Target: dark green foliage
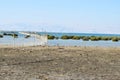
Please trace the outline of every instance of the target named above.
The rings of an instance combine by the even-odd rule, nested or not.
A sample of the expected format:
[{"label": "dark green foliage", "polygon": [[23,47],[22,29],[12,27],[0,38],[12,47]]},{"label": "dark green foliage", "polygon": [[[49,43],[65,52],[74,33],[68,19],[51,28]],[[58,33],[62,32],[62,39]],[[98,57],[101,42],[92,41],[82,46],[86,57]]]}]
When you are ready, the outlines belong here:
[{"label": "dark green foliage", "polygon": [[3,38],[3,35],[0,35],[0,38]]},{"label": "dark green foliage", "polygon": [[87,36],[80,36],[81,40],[82,39]]},{"label": "dark green foliage", "polygon": [[108,40],[112,40],[112,37],[108,37]]},{"label": "dark green foliage", "polygon": [[55,36],[48,35],[48,37],[47,35],[48,39],[55,39]]},{"label": "dark green foliage", "polygon": [[106,40],[104,41],[110,40],[110,37],[101,37],[101,40]]},{"label": "dark green foliage", "polygon": [[118,40],[120,40],[120,37],[118,37]]},{"label": "dark green foliage", "polygon": [[73,39],[74,36],[69,36],[68,35],[69,39]]},{"label": "dark green foliage", "polygon": [[98,41],[99,39],[99,38],[95,36],[91,36],[90,39],[92,41]]},{"label": "dark green foliage", "polygon": [[18,38],[18,35],[14,33],[15,34],[11,34],[12,37],[17,38]]},{"label": "dark green foliage", "polygon": [[81,39],[84,41],[89,41],[90,37],[88,36],[86,36]]},{"label": "dark green foliage", "polygon": [[65,35],[64,35],[60,38],[63,39],[69,39],[69,36]]},{"label": "dark green foliage", "polygon": [[113,36],[112,41],[115,42],[119,41],[119,38],[115,37],[114,38]]},{"label": "dark green foliage", "polygon": [[[69,39],[78,40],[82,39],[84,41],[90,41],[88,40],[95,41],[103,40],[106,41],[111,40],[116,42],[120,40],[120,37],[116,37],[102,36],[72,36],[64,35],[60,37],[60,39],[64,39],[65,40]],[[48,35],[48,39],[59,39],[59,37],[50,35]]]},{"label": "dark green foliage", "polygon": [[73,36],[72,39],[76,40],[80,40],[80,36]]},{"label": "dark green foliage", "polygon": [[18,34],[14,33],[3,33],[3,35],[10,36],[15,37],[13,38],[18,38]]},{"label": "dark green foliage", "polygon": [[101,37],[100,36],[96,36],[96,40],[101,40]]},{"label": "dark green foliage", "polygon": [[9,35],[7,33],[3,33],[3,35]]},{"label": "dark green foliage", "polygon": [[31,35],[26,35],[25,38],[29,38],[30,36]]},{"label": "dark green foliage", "polygon": [[70,36],[65,35],[61,36],[61,39],[70,39],[79,40],[80,38],[80,36]]},{"label": "dark green foliage", "polygon": [[14,35],[11,33],[3,33],[3,35],[10,36]]}]

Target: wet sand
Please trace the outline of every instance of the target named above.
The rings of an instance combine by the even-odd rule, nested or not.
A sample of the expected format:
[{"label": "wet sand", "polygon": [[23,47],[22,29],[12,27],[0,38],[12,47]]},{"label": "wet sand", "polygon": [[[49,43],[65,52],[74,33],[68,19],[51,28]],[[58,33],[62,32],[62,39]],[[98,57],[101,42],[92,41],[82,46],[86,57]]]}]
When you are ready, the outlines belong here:
[{"label": "wet sand", "polygon": [[100,47],[54,47],[43,47],[39,46],[35,47],[2,47],[1,45],[0,50],[0,80],[120,80],[120,48]]}]

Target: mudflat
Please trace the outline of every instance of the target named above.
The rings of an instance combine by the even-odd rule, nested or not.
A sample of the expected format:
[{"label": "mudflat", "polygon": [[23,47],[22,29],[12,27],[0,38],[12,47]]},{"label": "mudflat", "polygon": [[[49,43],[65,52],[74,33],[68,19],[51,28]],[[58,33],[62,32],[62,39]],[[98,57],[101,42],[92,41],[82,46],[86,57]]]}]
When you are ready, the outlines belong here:
[{"label": "mudflat", "polygon": [[13,47],[15,48],[9,47],[0,47],[0,80],[120,80],[120,48],[110,47],[61,47],[54,47],[56,46],[49,47],[45,46],[47,47],[36,46],[38,47]]}]

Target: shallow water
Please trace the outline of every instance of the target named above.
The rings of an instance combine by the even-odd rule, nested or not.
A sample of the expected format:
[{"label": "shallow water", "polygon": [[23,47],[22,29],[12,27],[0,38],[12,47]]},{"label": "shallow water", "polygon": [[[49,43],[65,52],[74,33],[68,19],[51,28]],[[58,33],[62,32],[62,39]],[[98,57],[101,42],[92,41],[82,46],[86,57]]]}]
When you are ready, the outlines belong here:
[{"label": "shallow water", "polygon": [[[75,40],[65,40],[60,39],[56,40],[48,40],[48,41],[47,45],[51,46],[55,46],[53,45],[58,46],[58,45],[61,46],[102,46],[115,47],[119,47],[120,45],[120,41],[116,42],[108,41],[89,41]],[[40,45],[41,43],[41,41],[33,37],[27,38],[28,39],[24,38],[26,36],[18,33],[19,37],[18,38],[14,38],[10,36],[5,36],[2,38],[0,38],[0,45],[12,45],[25,46],[29,46]],[[120,35],[114,34],[94,34],[80,33],[45,33],[47,34],[57,36],[59,37],[63,35],[71,35],[86,36],[120,36]],[[41,34],[46,34],[44,33],[38,33]]]},{"label": "shallow water", "polygon": [[48,45],[54,45],[67,46],[103,46],[108,47],[106,46],[111,47],[119,47],[120,45],[120,40],[119,42],[105,41],[89,41],[75,40],[48,40]]}]

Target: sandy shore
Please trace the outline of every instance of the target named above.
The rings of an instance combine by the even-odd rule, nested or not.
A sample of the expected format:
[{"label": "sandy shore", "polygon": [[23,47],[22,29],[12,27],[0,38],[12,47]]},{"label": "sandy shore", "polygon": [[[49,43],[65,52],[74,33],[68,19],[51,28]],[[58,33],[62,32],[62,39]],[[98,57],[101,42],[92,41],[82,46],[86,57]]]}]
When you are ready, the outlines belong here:
[{"label": "sandy shore", "polygon": [[25,48],[19,47],[14,48],[6,47],[0,47],[0,80],[120,80],[120,48],[116,48],[100,47],[43,47],[37,46],[39,47],[23,47]]}]

